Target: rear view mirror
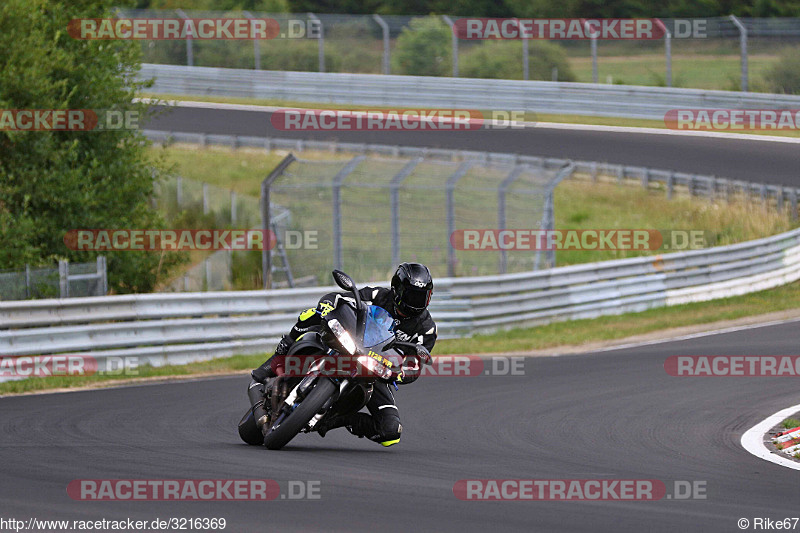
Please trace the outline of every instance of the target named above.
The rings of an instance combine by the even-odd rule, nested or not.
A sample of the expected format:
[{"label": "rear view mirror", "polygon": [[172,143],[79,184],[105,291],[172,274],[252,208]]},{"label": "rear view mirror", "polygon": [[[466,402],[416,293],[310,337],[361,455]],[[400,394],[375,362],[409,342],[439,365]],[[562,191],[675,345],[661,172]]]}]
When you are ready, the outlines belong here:
[{"label": "rear view mirror", "polygon": [[341,288],[348,291],[354,291],[355,287],[354,281],[345,273],[339,270],[333,270],[332,274],[335,282]]}]

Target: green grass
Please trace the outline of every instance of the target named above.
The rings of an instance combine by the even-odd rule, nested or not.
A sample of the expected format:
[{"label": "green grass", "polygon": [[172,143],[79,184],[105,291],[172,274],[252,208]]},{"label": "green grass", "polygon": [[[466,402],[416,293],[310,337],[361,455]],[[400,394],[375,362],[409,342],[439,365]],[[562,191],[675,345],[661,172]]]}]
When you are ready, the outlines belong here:
[{"label": "green grass", "polygon": [[[800,301],[800,281],[786,286],[732,298],[654,309],[643,312],[564,322],[557,322],[534,328],[515,329],[464,339],[440,340],[436,345],[433,355],[517,352],[613,340],[675,327],[705,324],[797,308]],[[148,378],[242,371],[244,377],[245,371],[260,365],[268,355],[259,354],[246,356],[237,356],[178,366],[140,367],[137,375],[38,378],[12,382],[0,383],[0,395],[53,389],[92,386],[113,386],[128,378]],[[800,426],[800,421],[794,420],[788,427]]]},{"label": "green grass", "polygon": [[798,420],[794,418],[789,418],[782,422],[782,426],[786,429],[794,428],[800,426],[800,420]]},{"label": "green grass", "polygon": [[[722,55],[673,54],[672,63],[673,87],[680,87],[717,90],[739,90],[741,67],[739,54]],[[653,86],[666,86],[665,72],[666,66],[664,53],[629,56],[618,56],[604,57],[601,52],[598,58],[598,81],[605,84],[610,75],[614,84]],[[749,59],[749,75],[751,82],[756,84],[751,90],[760,89],[759,81],[764,75],[773,61],[777,60],[777,56],[762,54],[750,54]],[[590,57],[572,58],[569,63],[579,82],[592,83],[592,62]]]}]

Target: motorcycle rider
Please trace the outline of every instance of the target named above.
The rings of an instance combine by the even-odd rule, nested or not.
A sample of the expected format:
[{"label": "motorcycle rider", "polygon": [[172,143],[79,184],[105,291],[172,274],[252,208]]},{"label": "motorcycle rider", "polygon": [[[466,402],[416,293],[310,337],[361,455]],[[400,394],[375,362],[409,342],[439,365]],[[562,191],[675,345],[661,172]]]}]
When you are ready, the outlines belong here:
[{"label": "motorcycle rider", "polygon": [[[430,353],[437,339],[437,328],[427,309],[433,289],[433,282],[429,269],[423,264],[406,262],[399,265],[391,281],[391,288],[376,287],[364,287],[359,291],[364,304],[380,306],[390,313],[395,320],[395,334],[400,341],[422,344]],[[265,434],[268,430],[267,415],[264,405],[263,391],[274,386],[276,380],[283,376],[286,354],[293,343],[305,333],[316,330],[322,322],[321,313],[336,307],[341,299],[353,303],[353,298],[342,292],[333,292],[323,296],[316,307],[301,312],[289,335],[284,336],[277,346],[274,356],[250,373],[253,379],[248,391],[257,424]],[[390,446],[399,442],[402,430],[399,413],[388,383],[379,381],[374,384],[373,392],[367,407],[369,414],[360,412],[321,421],[315,428],[323,438],[330,429],[345,427],[358,438],[366,437],[385,446]],[[419,358],[415,355],[404,357],[403,371],[397,382],[407,384],[417,380],[421,371]]]}]

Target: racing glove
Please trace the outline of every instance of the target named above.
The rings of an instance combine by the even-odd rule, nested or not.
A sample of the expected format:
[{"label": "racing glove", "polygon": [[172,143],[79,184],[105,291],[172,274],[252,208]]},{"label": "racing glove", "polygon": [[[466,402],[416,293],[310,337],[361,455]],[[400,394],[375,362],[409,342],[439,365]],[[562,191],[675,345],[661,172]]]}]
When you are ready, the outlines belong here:
[{"label": "racing glove", "polygon": [[421,371],[421,365],[420,358],[415,355],[411,355],[404,358],[401,372],[397,379],[397,383],[402,384],[409,384],[414,382],[420,377]]}]

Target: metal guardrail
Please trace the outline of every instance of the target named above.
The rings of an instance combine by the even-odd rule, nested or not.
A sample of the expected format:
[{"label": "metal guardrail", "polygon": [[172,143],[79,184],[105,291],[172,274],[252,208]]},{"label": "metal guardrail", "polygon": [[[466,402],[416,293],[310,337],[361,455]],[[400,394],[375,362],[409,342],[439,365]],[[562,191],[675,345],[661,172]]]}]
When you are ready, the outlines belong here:
[{"label": "metal guardrail", "polygon": [[[246,136],[239,136],[144,130],[144,135],[156,143],[185,143],[206,145],[215,144],[236,147],[248,147],[302,151],[309,150],[381,155],[395,157],[418,157],[451,161],[458,160],[475,160],[487,164],[492,163],[504,165],[530,165],[552,170],[562,168],[567,164],[568,160],[515,154],[375,144],[354,143]],[[618,182],[627,184],[638,183],[647,188],[657,184],[665,190],[667,197],[671,198],[677,188],[684,189],[694,196],[713,198],[727,198],[738,194],[775,204],[778,209],[783,209],[788,203],[793,219],[798,219],[798,199],[800,188],[724,178],[715,176],[676,172],[671,170],[583,161],[572,161],[574,168],[573,176],[582,175],[596,179],[601,174],[615,176]]]},{"label": "metal guardrail", "polygon": [[[440,338],[462,337],[503,328],[535,325],[553,321],[596,317],[743,294],[800,280],[800,228],[775,236],[723,247],[555,268],[529,273],[467,278],[439,278],[430,309],[439,326]],[[313,306],[319,296],[333,287],[318,287],[305,289],[187,294],[157,294],[0,303],[0,352],[4,357],[58,353],[86,353],[98,359],[136,355],[141,364],[181,363],[240,353],[268,352],[277,340],[295,322],[297,310]]]},{"label": "metal guardrail", "polygon": [[269,71],[145,64],[138,75],[140,79],[156,78],[151,91],[160,94],[235,97],[367,106],[473,109],[493,109],[547,113],[654,119],[662,120],[669,109],[800,109],[800,96],[674,88],[534,81],[416,76]]}]

